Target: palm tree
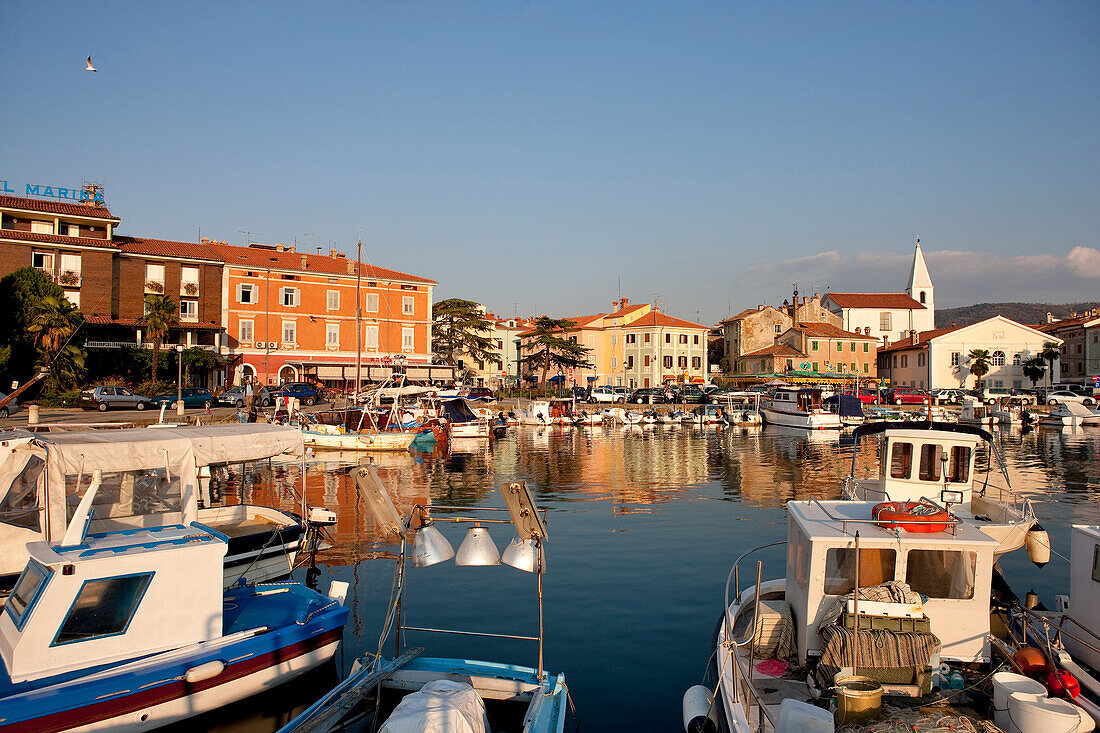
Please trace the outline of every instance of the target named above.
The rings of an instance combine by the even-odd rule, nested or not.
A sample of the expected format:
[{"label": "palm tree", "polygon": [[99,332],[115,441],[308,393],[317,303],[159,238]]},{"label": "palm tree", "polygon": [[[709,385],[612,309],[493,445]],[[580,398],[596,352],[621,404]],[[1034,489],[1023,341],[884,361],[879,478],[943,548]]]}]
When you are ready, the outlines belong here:
[{"label": "palm tree", "polygon": [[1056,375],[1054,365],[1056,360],[1060,358],[1061,351],[1059,345],[1055,342],[1044,342],[1043,347],[1039,354],[1045,361],[1049,363],[1050,372],[1050,383],[1052,384]]},{"label": "palm tree", "polygon": [[1022,365],[1024,375],[1031,381],[1033,388],[1042,379],[1046,371],[1046,361],[1042,355],[1036,355],[1023,361]]},{"label": "palm tree", "polygon": [[969,361],[969,372],[976,377],[975,390],[981,390],[981,379],[989,372],[991,356],[990,352],[986,349],[973,349],[968,353]]},{"label": "palm tree", "polygon": [[137,321],[145,330],[147,335],[153,342],[153,356],[151,370],[151,378],[154,383],[157,379],[159,352],[164,340],[174,326],[178,325],[179,317],[178,305],[170,296],[149,294],[145,298],[145,314]]},{"label": "palm tree", "polygon": [[486,334],[491,330],[491,325],[480,306],[476,302],[455,298],[451,298],[433,304],[432,348],[434,353],[440,355],[448,365],[455,366],[456,362],[455,354],[466,354],[472,359],[483,362],[496,360],[500,358],[490,338]]},{"label": "palm tree", "polygon": [[32,336],[37,348],[39,364],[51,371],[47,385],[56,391],[75,383],[84,372],[84,352],[81,346],[69,343],[83,322],[83,318],[78,308],[63,297],[48,294],[32,306],[30,321],[26,329]]},{"label": "palm tree", "polygon": [[581,345],[563,335],[577,326],[575,322],[567,319],[554,319],[541,315],[535,322],[533,333],[523,341],[522,349],[536,348],[521,359],[530,367],[541,368],[541,383],[545,386],[547,372],[552,364],[566,367],[587,368],[592,366],[588,359],[588,353],[593,349]]}]

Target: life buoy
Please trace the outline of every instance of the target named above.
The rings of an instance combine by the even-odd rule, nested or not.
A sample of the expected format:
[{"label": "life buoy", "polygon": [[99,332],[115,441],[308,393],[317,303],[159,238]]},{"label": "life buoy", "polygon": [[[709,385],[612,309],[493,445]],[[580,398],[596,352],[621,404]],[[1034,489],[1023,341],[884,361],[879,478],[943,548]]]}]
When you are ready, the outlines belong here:
[{"label": "life buoy", "polygon": [[[872,510],[872,519],[881,520],[878,525],[887,529],[900,528],[908,532],[917,533],[932,533],[944,531],[951,518],[950,514],[934,505],[922,502],[884,502],[875,505]],[[927,520],[920,523],[911,520]]]}]

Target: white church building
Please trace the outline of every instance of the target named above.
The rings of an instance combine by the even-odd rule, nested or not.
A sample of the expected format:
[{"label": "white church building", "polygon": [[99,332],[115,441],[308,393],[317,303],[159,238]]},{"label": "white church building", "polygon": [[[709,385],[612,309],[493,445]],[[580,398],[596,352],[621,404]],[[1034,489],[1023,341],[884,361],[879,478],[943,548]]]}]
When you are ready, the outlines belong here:
[{"label": "white church building", "polygon": [[822,299],[822,305],[841,318],[840,327],[845,330],[873,336],[880,341],[894,342],[913,332],[929,331],[935,328],[934,291],[933,284],[925,263],[919,240],[917,240],[907,286],[902,293],[827,293]]}]

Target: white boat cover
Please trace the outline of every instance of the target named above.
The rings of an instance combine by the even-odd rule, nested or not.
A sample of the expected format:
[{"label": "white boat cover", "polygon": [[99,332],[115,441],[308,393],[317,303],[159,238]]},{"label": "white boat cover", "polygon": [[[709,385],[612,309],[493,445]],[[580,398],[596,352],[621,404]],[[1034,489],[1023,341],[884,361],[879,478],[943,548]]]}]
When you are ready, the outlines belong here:
[{"label": "white boat cover", "polygon": [[[47,472],[47,539],[57,539],[66,527],[66,476],[82,475],[86,482],[95,469],[106,472],[133,471],[166,468],[181,479],[182,511],[179,520],[185,524],[196,520],[198,492],[197,468],[201,466],[246,462],[281,456],[296,458],[304,456],[303,437],[299,430],[281,426],[257,423],[150,429],[145,428],[41,434],[21,448],[44,458]],[[18,471],[27,460],[13,454],[9,460],[16,459],[11,469]]]},{"label": "white boat cover", "polygon": [[474,688],[465,683],[444,679],[429,682],[419,691],[406,696],[395,708],[378,733],[489,733],[490,729],[483,701]]}]

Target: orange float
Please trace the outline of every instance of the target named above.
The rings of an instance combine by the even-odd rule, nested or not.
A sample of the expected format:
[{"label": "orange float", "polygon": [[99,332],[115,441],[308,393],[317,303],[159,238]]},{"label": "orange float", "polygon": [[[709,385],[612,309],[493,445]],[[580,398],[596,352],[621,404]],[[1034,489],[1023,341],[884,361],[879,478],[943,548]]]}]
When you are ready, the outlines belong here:
[{"label": "orange float", "polygon": [[917,533],[932,533],[944,531],[951,519],[951,515],[947,512],[932,504],[921,502],[882,502],[872,507],[872,519],[879,520],[879,526],[888,529],[900,528],[908,532]]}]

